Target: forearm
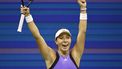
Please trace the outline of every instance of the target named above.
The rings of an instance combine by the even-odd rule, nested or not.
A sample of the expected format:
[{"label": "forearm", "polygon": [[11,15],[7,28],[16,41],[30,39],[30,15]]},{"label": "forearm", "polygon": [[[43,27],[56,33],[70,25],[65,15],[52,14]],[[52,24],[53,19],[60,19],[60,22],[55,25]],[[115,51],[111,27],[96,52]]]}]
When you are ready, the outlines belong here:
[{"label": "forearm", "polygon": [[40,34],[38,29],[34,22],[33,18],[31,14],[27,14],[29,15],[25,15],[25,18],[29,28],[32,34],[35,39],[39,39],[40,38]]},{"label": "forearm", "polygon": [[32,22],[30,22],[28,23],[28,27],[30,30],[34,38],[36,39],[40,38],[40,34],[38,29],[33,20]]},{"label": "forearm", "polygon": [[38,29],[34,22],[32,15],[30,13],[30,9],[27,7],[21,7],[21,14],[22,12],[25,16],[26,21],[31,32],[34,38],[37,39],[41,37]]},{"label": "forearm", "polygon": [[[79,27],[79,32],[83,32],[81,33],[86,32],[87,26],[87,17],[86,17],[87,16],[87,12],[86,10],[80,10],[80,15],[81,17],[82,15],[81,14],[85,15],[84,14],[86,15],[84,19],[83,19],[80,17]],[[81,9],[82,9],[82,8],[81,7]]]}]

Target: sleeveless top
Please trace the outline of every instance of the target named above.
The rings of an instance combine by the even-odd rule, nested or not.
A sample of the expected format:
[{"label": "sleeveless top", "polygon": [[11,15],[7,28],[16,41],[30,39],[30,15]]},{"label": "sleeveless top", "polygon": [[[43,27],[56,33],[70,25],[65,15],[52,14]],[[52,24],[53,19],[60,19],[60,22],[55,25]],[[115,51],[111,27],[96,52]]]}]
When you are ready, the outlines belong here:
[{"label": "sleeveless top", "polygon": [[70,51],[70,55],[69,53],[66,57],[61,56],[56,50],[56,58],[54,62],[50,68],[48,69],[79,69],[77,65],[76,64],[76,63],[71,55],[71,53]]}]

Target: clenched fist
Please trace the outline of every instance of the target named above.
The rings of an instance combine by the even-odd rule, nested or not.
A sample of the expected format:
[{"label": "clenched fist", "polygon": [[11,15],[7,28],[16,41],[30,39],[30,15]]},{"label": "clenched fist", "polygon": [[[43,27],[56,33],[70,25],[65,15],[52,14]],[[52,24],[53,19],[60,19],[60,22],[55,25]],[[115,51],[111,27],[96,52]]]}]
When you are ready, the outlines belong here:
[{"label": "clenched fist", "polygon": [[23,8],[21,5],[21,13],[25,15],[26,16],[27,16],[31,13],[30,12],[29,8],[24,6]]},{"label": "clenched fist", "polygon": [[86,8],[86,0],[77,0],[78,4],[79,4],[81,9],[84,8]]}]

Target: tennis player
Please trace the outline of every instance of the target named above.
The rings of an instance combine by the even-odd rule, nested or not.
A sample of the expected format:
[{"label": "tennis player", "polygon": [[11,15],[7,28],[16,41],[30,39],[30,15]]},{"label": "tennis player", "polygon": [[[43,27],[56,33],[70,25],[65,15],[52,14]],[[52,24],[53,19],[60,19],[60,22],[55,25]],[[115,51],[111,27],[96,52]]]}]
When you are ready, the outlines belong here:
[{"label": "tennis player", "polygon": [[28,24],[28,26],[30,30],[38,45],[40,52],[45,60],[46,65],[47,69],[79,69],[80,64],[80,60],[82,56],[84,50],[85,40],[86,31],[87,25],[87,18],[86,5],[86,1],[84,0],[77,0],[77,1],[80,6],[80,14],[79,21],[80,19],[79,26],[79,30],[76,42],[73,48],[71,50],[70,48],[72,37],[72,36],[69,30],[67,29],[60,29],[56,32],[55,37],[55,42],[57,46],[57,50],[56,51],[51,48],[47,44],[41,35],[36,25],[35,24],[31,14],[30,15],[30,11],[28,7],[21,7],[21,11],[25,16],[26,21]]}]

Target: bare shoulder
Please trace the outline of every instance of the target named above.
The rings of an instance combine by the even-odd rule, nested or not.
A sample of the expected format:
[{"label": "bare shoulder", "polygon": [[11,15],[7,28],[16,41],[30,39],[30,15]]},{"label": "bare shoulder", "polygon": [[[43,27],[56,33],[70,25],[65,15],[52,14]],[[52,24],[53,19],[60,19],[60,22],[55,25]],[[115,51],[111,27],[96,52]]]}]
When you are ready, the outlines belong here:
[{"label": "bare shoulder", "polygon": [[48,69],[51,67],[54,62],[56,58],[56,54],[55,50],[51,49],[50,50],[49,52],[48,50],[49,54],[47,57],[49,59],[45,59],[46,65]]}]

